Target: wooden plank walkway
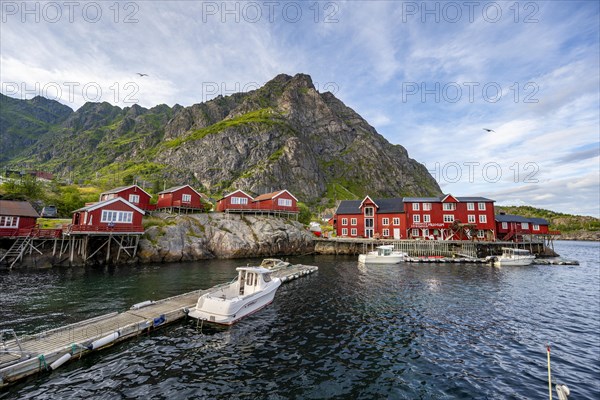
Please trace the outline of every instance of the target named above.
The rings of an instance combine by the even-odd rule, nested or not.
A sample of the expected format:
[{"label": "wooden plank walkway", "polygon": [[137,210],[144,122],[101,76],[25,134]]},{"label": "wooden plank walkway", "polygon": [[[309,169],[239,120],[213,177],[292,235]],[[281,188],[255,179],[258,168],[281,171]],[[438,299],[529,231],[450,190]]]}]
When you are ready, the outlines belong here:
[{"label": "wooden plank walkway", "polygon": [[[195,306],[199,296],[229,283],[225,283],[205,290],[199,290],[160,300],[142,308],[128,310],[120,313],[116,312],[36,334],[7,339],[5,334],[5,340],[0,343],[0,387],[10,384],[33,374],[51,369],[51,364],[60,359],[75,359],[107,345],[97,341],[112,338],[110,345],[184,318],[187,314],[186,310]],[[317,267],[299,264],[273,270],[272,276],[277,277],[286,282],[317,271]],[[95,343],[97,348],[91,348]]]}]

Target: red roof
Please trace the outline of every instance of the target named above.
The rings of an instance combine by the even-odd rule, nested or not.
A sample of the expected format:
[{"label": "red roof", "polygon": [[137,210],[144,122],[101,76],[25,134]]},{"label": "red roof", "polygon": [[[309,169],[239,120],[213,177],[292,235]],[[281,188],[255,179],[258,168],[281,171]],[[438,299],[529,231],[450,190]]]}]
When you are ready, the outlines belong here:
[{"label": "red roof", "polygon": [[29,202],[24,201],[20,201],[0,200],[0,215],[11,216],[30,217],[37,218],[41,217],[39,215]]},{"label": "red roof", "polygon": [[262,201],[272,199],[277,197],[283,193],[286,192],[293,198],[297,201],[297,199],[288,191],[284,189],[285,190],[281,190],[273,192],[260,195],[255,198],[254,197],[254,201]]}]

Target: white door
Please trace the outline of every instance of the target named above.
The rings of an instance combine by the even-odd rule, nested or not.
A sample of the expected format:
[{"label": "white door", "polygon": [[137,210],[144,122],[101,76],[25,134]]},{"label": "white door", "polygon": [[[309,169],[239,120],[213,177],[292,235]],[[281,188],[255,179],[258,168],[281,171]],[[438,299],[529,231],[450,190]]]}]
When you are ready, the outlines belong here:
[{"label": "white door", "polygon": [[393,235],[394,239],[399,240],[400,238],[400,229],[398,228],[394,228],[393,231]]}]

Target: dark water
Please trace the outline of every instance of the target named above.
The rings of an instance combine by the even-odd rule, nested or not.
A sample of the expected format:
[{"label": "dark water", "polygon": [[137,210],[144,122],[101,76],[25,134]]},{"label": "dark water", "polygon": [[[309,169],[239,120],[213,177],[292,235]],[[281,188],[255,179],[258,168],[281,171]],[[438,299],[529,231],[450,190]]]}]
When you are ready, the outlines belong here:
[{"label": "dark water", "polygon": [[[598,243],[558,242],[555,249],[565,257],[580,260],[581,266],[493,267],[469,265],[407,265],[358,267],[355,258],[307,257],[290,260],[320,266],[318,273],[281,286],[272,305],[228,329],[206,329],[199,333],[193,321],[182,322],[120,344],[64,366],[50,374],[38,376],[0,392],[0,399],[128,398],[185,399],[197,398],[306,399],[338,398],[343,399],[543,399],[548,397],[545,343],[551,342],[553,379],[571,387],[571,399],[600,399],[600,249]],[[138,301],[165,297],[226,281],[235,275],[234,268],[248,262],[237,260],[171,265],[97,269],[56,269],[45,271],[17,271],[0,273],[0,327],[31,333],[112,311],[122,311]]]}]

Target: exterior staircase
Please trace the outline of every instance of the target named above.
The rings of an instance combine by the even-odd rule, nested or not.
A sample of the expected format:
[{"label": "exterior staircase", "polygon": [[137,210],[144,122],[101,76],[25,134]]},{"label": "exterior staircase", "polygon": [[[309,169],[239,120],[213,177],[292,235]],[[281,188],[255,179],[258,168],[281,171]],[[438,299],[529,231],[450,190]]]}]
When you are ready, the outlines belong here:
[{"label": "exterior staircase", "polygon": [[0,260],[0,264],[5,261],[9,266],[10,270],[18,261],[22,260],[23,256],[30,245],[32,240],[31,235],[23,237],[18,237],[11,247],[9,249],[2,257]]}]

